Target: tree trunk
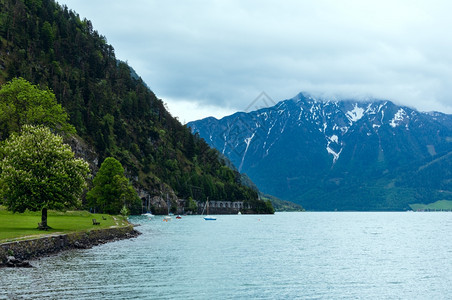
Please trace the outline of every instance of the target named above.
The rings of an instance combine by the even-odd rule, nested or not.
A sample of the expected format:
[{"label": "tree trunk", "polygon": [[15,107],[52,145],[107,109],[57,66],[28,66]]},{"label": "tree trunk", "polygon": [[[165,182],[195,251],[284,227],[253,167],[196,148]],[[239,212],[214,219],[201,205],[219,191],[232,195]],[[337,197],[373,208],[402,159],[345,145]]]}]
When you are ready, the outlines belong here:
[{"label": "tree trunk", "polygon": [[39,229],[43,230],[47,230],[50,228],[47,225],[47,208],[43,208],[42,210],[41,223],[39,226]]}]

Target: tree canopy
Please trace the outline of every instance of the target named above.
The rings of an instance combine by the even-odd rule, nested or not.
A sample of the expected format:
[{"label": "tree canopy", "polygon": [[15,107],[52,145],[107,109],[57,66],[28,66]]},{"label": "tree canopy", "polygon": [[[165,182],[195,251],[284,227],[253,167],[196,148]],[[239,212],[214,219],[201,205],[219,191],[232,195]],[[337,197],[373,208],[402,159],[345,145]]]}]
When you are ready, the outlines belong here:
[{"label": "tree canopy", "polygon": [[60,104],[57,103],[55,96],[49,89],[41,89],[37,86],[33,85],[23,78],[14,78],[9,82],[2,86],[0,90],[0,140],[7,138],[13,132],[18,132],[22,126],[26,124],[37,125],[44,125],[60,133],[75,133],[75,128],[68,123],[68,115]]},{"label": "tree canopy", "polygon": [[124,206],[133,213],[137,213],[140,212],[141,206],[140,200],[137,193],[124,174],[124,169],[119,161],[112,157],[108,157],[103,162],[93,181],[94,186],[87,194],[87,199],[90,206],[96,208],[102,212],[112,214],[119,214]]},{"label": "tree canopy", "polygon": [[64,143],[61,136],[53,134],[48,128],[41,126],[24,125],[20,133],[12,133],[8,139],[2,142],[0,149],[0,195],[8,209],[14,212],[23,212],[27,209],[33,211],[43,210],[43,226],[47,228],[47,209],[56,209],[60,210],[71,207],[78,207],[81,203],[80,198],[86,186],[86,179],[89,172],[88,164],[82,159],[75,158],[70,146]]}]

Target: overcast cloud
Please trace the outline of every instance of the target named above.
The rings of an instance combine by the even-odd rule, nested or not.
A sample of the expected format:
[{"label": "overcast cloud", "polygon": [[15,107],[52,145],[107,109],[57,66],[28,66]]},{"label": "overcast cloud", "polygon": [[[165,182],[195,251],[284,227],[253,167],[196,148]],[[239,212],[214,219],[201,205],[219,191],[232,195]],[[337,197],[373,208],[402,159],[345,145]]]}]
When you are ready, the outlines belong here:
[{"label": "overcast cloud", "polygon": [[452,34],[451,1],[375,1],[353,0],[330,1],[326,0],[305,1],[211,0],[201,1],[99,0],[60,0],[59,4],[64,4],[92,22],[95,29],[114,46],[117,58],[128,62],[159,97],[167,103],[172,114],[186,122],[212,115],[218,117],[245,109],[263,90],[277,102],[294,96],[301,91],[324,96],[370,98],[383,98],[424,111],[436,110],[452,114]]}]

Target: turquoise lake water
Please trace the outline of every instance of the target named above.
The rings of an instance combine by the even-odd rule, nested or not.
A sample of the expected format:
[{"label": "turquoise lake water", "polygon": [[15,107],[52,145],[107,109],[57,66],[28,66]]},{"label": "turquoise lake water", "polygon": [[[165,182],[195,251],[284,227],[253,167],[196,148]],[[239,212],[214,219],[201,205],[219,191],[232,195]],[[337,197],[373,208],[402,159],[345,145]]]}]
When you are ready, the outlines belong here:
[{"label": "turquoise lake water", "polygon": [[141,224],[137,229],[143,233],[139,238],[111,243],[85,250],[68,251],[58,255],[33,261],[34,269],[0,269],[0,299],[230,299],[452,299],[452,213],[374,212],[307,212],[303,213],[278,213],[274,215],[246,215],[218,216],[218,221],[205,221],[198,216],[190,216],[164,223],[162,217],[154,217],[151,221],[144,217],[131,217],[132,222]]}]

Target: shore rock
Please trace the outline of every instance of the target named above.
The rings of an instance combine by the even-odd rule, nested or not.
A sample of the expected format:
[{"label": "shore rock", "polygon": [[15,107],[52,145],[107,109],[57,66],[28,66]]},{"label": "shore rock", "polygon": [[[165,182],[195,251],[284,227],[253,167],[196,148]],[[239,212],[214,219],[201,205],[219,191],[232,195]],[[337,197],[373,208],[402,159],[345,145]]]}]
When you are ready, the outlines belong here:
[{"label": "shore rock", "polygon": [[8,267],[15,268],[20,267],[25,268],[29,268],[33,267],[28,261],[24,261],[17,259],[13,256],[8,256],[7,259],[5,266]]},{"label": "shore rock", "polygon": [[109,242],[136,237],[140,234],[132,225],[125,227],[99,229],[83,232],[79,232],[61,235],[48,236],[41,238],[0,244],[0,267],[32,267],[26,260],[37,258],[57,253],[65,250],[74,249],[87,249],[97,245]]}]

